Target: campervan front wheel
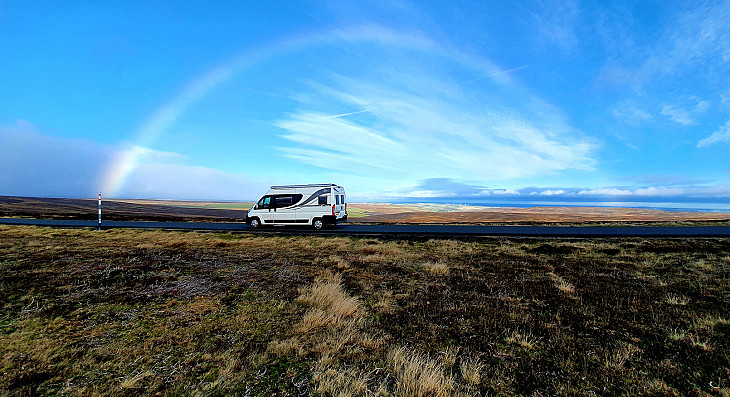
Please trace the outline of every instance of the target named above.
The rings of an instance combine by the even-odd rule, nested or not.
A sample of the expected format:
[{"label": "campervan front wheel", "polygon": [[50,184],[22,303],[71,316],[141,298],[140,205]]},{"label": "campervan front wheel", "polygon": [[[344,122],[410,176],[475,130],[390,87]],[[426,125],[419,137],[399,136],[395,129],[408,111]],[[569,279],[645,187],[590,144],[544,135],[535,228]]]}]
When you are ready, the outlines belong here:
[{"label": "campervan front wheel", "polygon": [[315,230],[320,230],[323,228],[324,224],[322,220],[323,219],[317,218],[315,219],[314,219],[312,224]]},{"label": "campervan front wheel", "polygon": [[259,228],[260,225],[259,220],[258,218],[253,218],[249,221],[249,225],[251,229],[255,229]]}]

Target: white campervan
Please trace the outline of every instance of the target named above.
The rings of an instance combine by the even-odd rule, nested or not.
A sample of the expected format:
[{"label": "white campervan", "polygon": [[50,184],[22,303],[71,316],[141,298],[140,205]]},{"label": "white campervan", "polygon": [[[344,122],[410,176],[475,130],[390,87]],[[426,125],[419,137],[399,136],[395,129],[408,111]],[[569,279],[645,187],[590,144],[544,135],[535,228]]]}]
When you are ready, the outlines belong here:
[{"label": "white campervan", "polygon": [[270,190],[250,209],[247,215],[247,222],[252,229],[268,225],[310,225],[319,230],[326,225],[333,225],[347,220],[347,209],[345,189],[335,184],[308,184],[301,185],[271,186]]}]

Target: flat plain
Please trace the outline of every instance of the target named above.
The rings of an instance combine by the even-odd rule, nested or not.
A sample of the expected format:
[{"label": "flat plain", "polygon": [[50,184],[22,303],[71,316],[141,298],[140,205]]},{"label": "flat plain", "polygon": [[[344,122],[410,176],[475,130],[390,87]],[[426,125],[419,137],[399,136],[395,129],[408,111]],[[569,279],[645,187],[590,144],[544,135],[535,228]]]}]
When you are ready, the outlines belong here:
[{"label": "flat plain", "polygon": [[[606,222],[641,223],[655,223],[708,222],[730,224],[730,213],[664,211],[651,209],[596,207],[547,207],[515,208],[507,207],[493,208],[457,205],[366,203],[350,203],[348,207],[349,221],[355,223],[446,224],[598,224]],[[161,221],[232,222],[244,220],[247,211],[253,204],[249,202],[212,202],[196,201],[115,199],[103,201],[103,219],[126,221],[134,220]],[[88,199],[33,198],[25,197],[0,196],[0,218],[9,216],[54,219],[81,219],[92,220],[97,218],[97,200]]]},{"label": "flat plain", "polygon": [[[62,229],[0,225],[0,395],[70,394],[75,395],[411,396],[564,395],[730,395],[730,239],[668,239],[486,238],[437,239],[422,237],[381,238],[261,235],[175,231]],[[354,221],[380,223],[635,224],[728,224],[728,214],[673,213],[664,211],[596,208],[487,209],[463,206],[352,204],[348,209]],[[104,201],[105,219],[132,220],[241,221],[250,203],[130,200]],[[95,219],[97,200],[0,197],[0,215],[60,219]]]},{"label": "flat plain", "polygon": [[60,229],[0,225],[0,393],[8,395],[68,394],[73,395],[195,395],[293,396],[306,395],[356,396],[601,395],[728,395],[730,391],[730,243],[729,239],[562,239],[488,238],[461,240],[413,238],[386,239],[159,231]]}]

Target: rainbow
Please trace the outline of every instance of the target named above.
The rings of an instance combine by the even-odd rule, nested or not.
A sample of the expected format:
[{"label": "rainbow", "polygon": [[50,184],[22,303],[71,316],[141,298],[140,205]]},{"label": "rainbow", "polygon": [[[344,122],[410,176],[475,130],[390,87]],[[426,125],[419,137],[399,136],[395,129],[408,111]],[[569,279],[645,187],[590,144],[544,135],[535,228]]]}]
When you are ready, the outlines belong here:
[{"label": "rainbow", "polygon": [[375,25],[368,25],[344,29],[337,29],[322,33],[313,33],[290,38],[238,55],[205,73],[190,83],[171,100],[155,111],[133,134],[132,144],[113,158],[104,170],[102,177],[102,190],[106,197],[118,197],[130,177],[137,168],[149,149],[190,107],[210,93],[213,89],[229,80],[235,75],[259,62],[288,51],[299,50],[318,45],[342,42],[366,42],[406,48],[413,50],[428,51],[449,56],[463,63],[484,71],[486,76],[505,83],[508,71],[503,71],[489,61],[476,59],[439,45],[422,34],[396,31]]}]

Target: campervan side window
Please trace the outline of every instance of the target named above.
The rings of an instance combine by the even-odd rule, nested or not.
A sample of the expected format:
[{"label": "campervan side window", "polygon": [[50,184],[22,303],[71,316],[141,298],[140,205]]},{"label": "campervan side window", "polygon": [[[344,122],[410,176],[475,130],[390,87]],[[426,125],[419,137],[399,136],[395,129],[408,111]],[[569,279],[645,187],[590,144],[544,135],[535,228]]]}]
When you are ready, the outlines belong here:
[{"label": "campervan side window", "polygon": [[275,208],[287,207],[297,203],[303,198],[301,194],[292,195],[280,196],[275,197]]},{"label": "campervan side window", "polygon": [[321,205],[327,205],[328,203],[328,196],[326,195],[322,195],[318,197],[318,204]]},{"label": "campervan side window", "polygon": [[284,197],[276,197],[275,207],[278,208],[286,207],[292,205],[292,199],[289,195]]}]

